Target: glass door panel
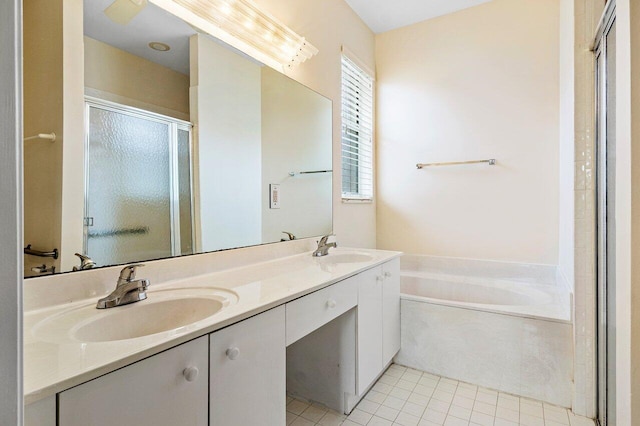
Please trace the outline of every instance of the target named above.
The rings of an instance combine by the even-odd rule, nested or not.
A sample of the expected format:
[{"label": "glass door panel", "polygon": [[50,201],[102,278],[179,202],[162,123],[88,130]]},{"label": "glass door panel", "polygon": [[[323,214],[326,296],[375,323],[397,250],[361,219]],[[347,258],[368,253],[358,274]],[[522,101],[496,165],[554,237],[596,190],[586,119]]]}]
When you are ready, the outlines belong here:
[{"label": "glass door panel", "polygon": [[99,265],[121,264],[140,260],[172,256],[171,175],[171,140],[170,125],[143,116],[89,104],[88,108],[87,173],[85,204],[85,252]]}]

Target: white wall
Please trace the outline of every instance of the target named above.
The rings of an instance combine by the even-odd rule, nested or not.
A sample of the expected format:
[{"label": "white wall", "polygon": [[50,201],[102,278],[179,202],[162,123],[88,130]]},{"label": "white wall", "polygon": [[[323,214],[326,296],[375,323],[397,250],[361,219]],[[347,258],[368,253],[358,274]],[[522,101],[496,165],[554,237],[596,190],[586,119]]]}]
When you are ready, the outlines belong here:
[{"label": "white wall", "polygon": [[[558,262],[559,18],[559,0],[496,0],[476,7],[376,36],[376,50],[378,81],[378,247],[411,253],[554,264]],[[415,163],[483,159],[497,158],[498,166],[477,165],[416,170]]]},{"label": "white wall", "polygon": [[341,46],[345,45],[368,66],[374,70],[374,36],[372,32],[350,8],[344,0],[255,0],[256,4],[305,37],[319,49],[319,54],[303,64],[286,73],[293,78],[332,100],[333,104],[333,204],[334,230],[341,245],[345,246],[374,248],[376,243],[376,218],[375,204],[354,205],[341,203],[341,174],[340,170],[341,158]]},{"label": "white wall", "polygon": [[[262,242],[278,241],[284,236],[283,231],[291,232],[298,237],[320,236],[332,232],[332,190],[331,173],[289,176],[289,172],[328,170],[332,167],[331,143],[332,133],[331,123],[332,113],[330,101],[269,67],[262,67]],[[280,209],[270,209],[269,184],[280,184]]]},{"label": "white wall", "polygon": [[575,38],[574,34],[575,26],[574,0],[560,0],[560,91],[559,180],[559,270],[563,277],[572,288],[574,287],[574,231],[575,209],[574,183],[575,145],[574,141],[575,75],[574,57],[575,45]]},{"label": "white wall", "polygon": [[207,251],[261,244],[261,227],[261,66],[252,62],[205,36],[195,34],[191,39],[191,119],[194,126],[194,182],[198,183],[194,188],[196,203],[196,251]]}]

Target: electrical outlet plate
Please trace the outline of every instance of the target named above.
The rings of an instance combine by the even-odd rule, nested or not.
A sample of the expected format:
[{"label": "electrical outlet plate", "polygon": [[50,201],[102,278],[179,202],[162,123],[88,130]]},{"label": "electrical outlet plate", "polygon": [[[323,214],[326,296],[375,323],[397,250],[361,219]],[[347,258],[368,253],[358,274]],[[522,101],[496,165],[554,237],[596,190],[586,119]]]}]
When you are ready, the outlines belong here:
[{"label": "electrical outlet plate", "polygon": [[280,185],[278,184],[271,184],[269,185],[270,191],[270,208],[273,209],[280,209]]}]

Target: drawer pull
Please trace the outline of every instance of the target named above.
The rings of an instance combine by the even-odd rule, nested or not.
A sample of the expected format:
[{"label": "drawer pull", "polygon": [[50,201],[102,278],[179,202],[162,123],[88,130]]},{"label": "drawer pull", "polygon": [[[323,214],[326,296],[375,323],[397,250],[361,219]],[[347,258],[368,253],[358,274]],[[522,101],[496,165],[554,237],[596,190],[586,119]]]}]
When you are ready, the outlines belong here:
[{"label": "drawer pull", "polygon": [[199,373],[199,371],[197,367],[191,366],[193,367],[188,367],[183,370],[183,375],[188,382],[193,382],[197,380]]},{"label": "drawer pull", "polygon": [[233,360],[237,359],[240,353],[239,348],[235,347],[233,348],[231,348],[227,349],[226,353],[227,357],[231,360]]},{"label": "drawer pull", "polygon": [[331,299],[327,301],[327,304],[326,304],[329,309],[335,309],[337,305],[336,301],[332,299]]}]

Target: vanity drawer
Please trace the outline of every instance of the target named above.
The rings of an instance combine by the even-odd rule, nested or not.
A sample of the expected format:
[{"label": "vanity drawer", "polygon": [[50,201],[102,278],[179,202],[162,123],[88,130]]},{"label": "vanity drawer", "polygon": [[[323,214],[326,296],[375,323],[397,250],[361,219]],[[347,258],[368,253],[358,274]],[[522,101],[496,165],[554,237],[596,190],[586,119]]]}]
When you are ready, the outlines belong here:
[{"label": "vanity drawer", "polygon": [[350,278],[286,304],[286,342],[287,346],[293,343],[344,313],[357,305],[357,280]]}]

